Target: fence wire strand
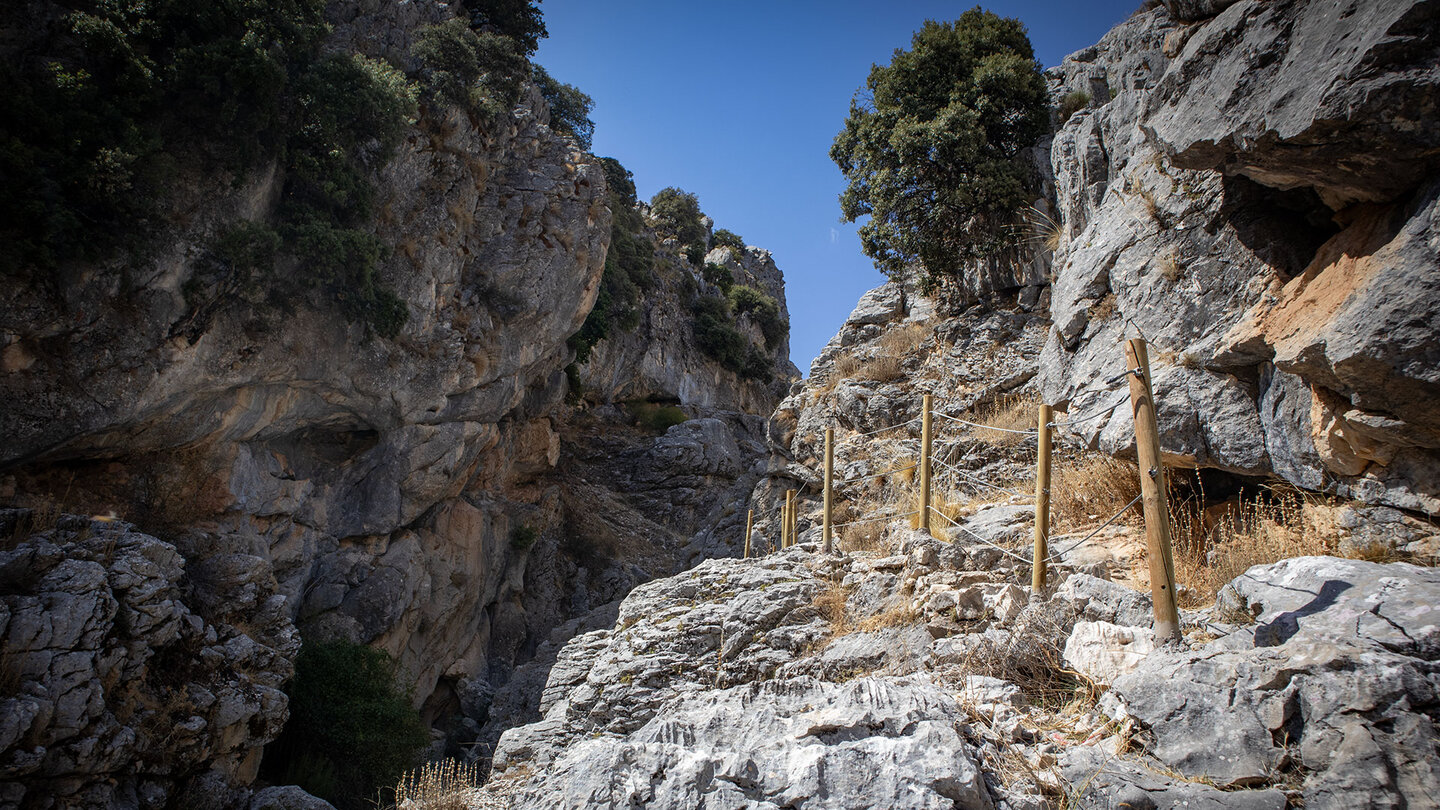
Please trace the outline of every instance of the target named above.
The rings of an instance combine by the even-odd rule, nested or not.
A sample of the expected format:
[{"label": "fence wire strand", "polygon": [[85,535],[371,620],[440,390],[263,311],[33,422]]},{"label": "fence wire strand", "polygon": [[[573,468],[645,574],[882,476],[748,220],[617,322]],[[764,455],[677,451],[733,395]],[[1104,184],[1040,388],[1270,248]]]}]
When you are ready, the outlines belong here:
[{"label": "fence wire strand", "polygon": [[1126,402],[1129,396],[1127,391],[1125,397],[1118,400],[1107,408],[1100,409],[1081,416],[1066,420],[1062,422],[1051,422],[1046,426],[1051,428],[1068,427],[1090,421],[1109,414]]},{"label": "fence wire strand", "polygon": [[871,431],[859,433],[846,438],[850,440],[872,436],[885,432],[908,426],[921,418],[915,417],[907,421],[884,427]]},{"label": "fence wire strand", "polygon": [[976,540],[1026,564],[1031,564],[1032,561],[979,536],[932,506],[928,508],[937,515],[948,522],[953,526]]},{"label": "fence wire strand", "polygon": [[[918,463],[896,468],[846,479],[832,479],[831,485],[834,486],[868,480],[909,470],[915,469],[919,466]],[[823,490],[823,480],[820,485]]]},{"label": "fence wire strand", "polygon": [[947,414],[939,412],[932,412],[932,415],[958,423],[977,428],[1024,435],[1038,435],[1038,429],[1019,430],[986,425],[969,421]]},{"label": "fence wire strand", "polygon": [[1143,495],[1138,495],[1106,521],[1083,538],[1063,550],[1054,552],[1047,557],[1048,561],[1057,562],[1066,554],[1080,546],[1117,520],[1136,504],[1142,500]]},{"label": "fence wire strand", "polygon": [[955,466],[932,457],[931,462],[938,466],[974,483],[1016,496],[1023,496],[1023,493],[991,483],[969,473]]},{"label": "fence wire strand", "polygon": [[831,525],[832,531],[847,526],[881,521],[910,516],[919,514],[919,509],[906,512],[890,514],[857,519]]}]

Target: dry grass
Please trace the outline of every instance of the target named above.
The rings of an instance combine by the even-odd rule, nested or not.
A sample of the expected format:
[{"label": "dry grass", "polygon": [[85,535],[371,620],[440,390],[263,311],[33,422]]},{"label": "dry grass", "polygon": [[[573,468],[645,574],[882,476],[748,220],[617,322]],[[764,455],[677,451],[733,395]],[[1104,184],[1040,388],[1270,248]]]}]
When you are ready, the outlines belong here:
[{"label": "dry grass", "polygon": [[1097,323],[1103,322],[1115,316],[1117,309],[1116,299],[1113,293],[1108,293],[1088,308],[1087,314],[1090,321]]},{"label": "dry grass", "polygon": [[882,355],[863,360],[854,355],[841,355],[835,362],[833,372],[828,381],[828,387],[833,388],[842,378],[860,381],[867,380],[882,382],[892,382],[903,377],[902,358],[898,356]]},{"label": "dry grass", "polygon": [[1008,432],[1034,430],[1037,425],[1038,394],[1032,393],[1004,396],[973,409],[969,420],[996,429],[976,428],[974,434],[977,439],[993,446],[1011,446],[1032,440],[1032,435]]},{"label": "dry grass", "polygon": [[881,354],[885,356],[899,358],[911,353],[917,353],[921,348],[923,343],[932,333],[932,328],[924,322],[910,322],[905,324],[892,328],[883,333],[879,339],[878,344]]},{"label": "dry grass", "polygon": [[[1051,523],[1060,531],[1073,531],[1109,518],[1140,494],[1139,470],[1135,463],[1096,453],[1075,457],[1066,456],[1057,460],[1053,467],[1051,489]],[[1140,519],[1139,505],[1132,512],[1131,519]]]},{"label": "dry grass", "polygon": [[1184,276],[1184,270],[1180,264],[1174,251],[1172,251],[1159,258],[1158,262],[1158,267],[1163,277],[1172,283],[1179,282]]},{"label": "dry grass", "polygon": [[921,617],[913,609],[908,598],[907,598],[877,614],[853,623],[854,631],[863,632],[872,632],[884,629],[913,626],[921,622]]},{"label": "dry grass", "polygon": [[813,605],[830,626],[830,639],[851,633],[855,628],[848,614],[847,607],[848,592],[837,583],[833,582],[816,596]]},{"label": "dry grass", "polygon": [[1299,556],[1336,555],[1338,548],[1338,536],[1326,510],[1306,510],[1306,497],[1298,493],[1271,490],[1257,496],[1206,507],[1203,494],[1184,499],[1173,499],[1170,506],[1176,580],[1190,593],[1183,606],[1198,607],[1212,604],[1219,590],[1250,567]]},{"label": "dry grass", "polygon": [[395,807],[401,810],[468,810],[472,796],[480,784],[480,775],[478,766],[474,764],[465,765],[455,760],[448,759],[438,762],[427,763],[417,770],[406,773],[396,786]]},{"label": "dry grass", "polygon": [[877,521],[867,523],[850,525],[843,528],[840,534],[839,546],[842,551],[848,553],[858,552],[885,553],[889,551],[888,545],[883,542],[884,527],[882,522]]}]

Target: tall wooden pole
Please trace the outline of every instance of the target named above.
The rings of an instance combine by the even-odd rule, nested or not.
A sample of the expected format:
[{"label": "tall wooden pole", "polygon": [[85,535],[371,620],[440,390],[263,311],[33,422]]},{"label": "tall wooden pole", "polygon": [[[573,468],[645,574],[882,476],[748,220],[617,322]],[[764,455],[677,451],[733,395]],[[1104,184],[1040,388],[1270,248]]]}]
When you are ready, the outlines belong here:
[{"label": "tall wooden pole", "polygon": [[1050,425],[1053,414],[1052,406],[1043,403],[1039,405],[1038,426],[1038,451],[1036,475],[1032,578],[1032,597],[1038,598],[1046,585],[1047,573],[1052,442]]},{"label": "tall wooden pole", "polygon": [[1161,458],[1157,416],[1145,340],[1136,338],[1126,342],[1126,364],[1133,371],[1129,376],[1129,387],[1134,420],[1144,513],[1154,616],[1154,637],[1157,645],[1180,640],[1180,630],[1174,580],[1174,570],[1166,495],[1166,481]]},{"label": "tall wooden pole", "polygon": [[745,533],[744,544],[743,558],[746,559],[750,558],[752,550],[752,531],[753,527],[754,509],[749,509],[747,515],[747,521]]},{"label": "tall wooden pole", "polygon": [[792,545],[788,542],[791,529],[791,494],[789,490],[785,490],[785,503],[780,504],[780,549],[785,549]]},{"label": "tall wooden pole", "polygon": [[791,489],[786,491],[786,504],[785,521],[784,525],[786,541],[785,547],[793,546],[796,542],[795,531],[796,522],[795,517],[796,506],[795,502],[796,490]]},{"label": "tall wooden pole", "polygon": [[825,554],[833,554],[832,525],[832,517],[833,495],[832,489],[833,473],[833,450],[834,432],[833,428],[827,428],[825,432],[824,477],[822,532],[822,549]]},{"label": "tall wooden pole", "polygon": [[792,547],[798,543],[798,509],[799,505],[798,500],[799,490],[791,490],[790,526],[789,531],[790,543]]},{"label": "tall wooden pole", "polygon": [[922,422],[921,455],[919,465],[919,529],[929,532],[930,528],[930,504],[931,500],[930,463],[932,439],[932,408],[933,398],[931,394],[924,394],[922,404],[923,411]]}]

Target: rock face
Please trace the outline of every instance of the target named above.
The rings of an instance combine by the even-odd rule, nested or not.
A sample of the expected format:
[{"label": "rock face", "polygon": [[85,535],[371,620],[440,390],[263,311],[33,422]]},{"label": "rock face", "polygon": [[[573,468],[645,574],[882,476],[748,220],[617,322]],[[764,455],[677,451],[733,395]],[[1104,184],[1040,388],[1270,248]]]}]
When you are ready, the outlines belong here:
[{"label": "rock face", "polygon": [[1157,653],[1113,685],[1123,710],[1154,732],[1153,755],[1188,777],[1206,777],[1222,784],[1259,784],[1286,770],[1302,774],[1305,806],[1328,808],[1382,808],[1406,806],[1406,800],[1440,795],[1440,740],[1434,715],[1440,702],[1440,628],[1433,609],[1440,594],[1440,573],[1401,563],[1387,565],[1313,556],[1252,568],[1225,588],[1220,610],[1254,616],[1255,624],[1194,651]]},{"label": "rock face", "polygon": [[[754,486],[767,453],[759,412],[769,412],[790,373],[787,338],[773,340],[774,384],[742,384],[671,329],[618,337],[597,347],[614,382],[585,410],[566,404],[568,343],[596,302],[611,232],[612,212],[601,166],[548,126],[548,109],[536,90],[528,90],[511,114],[483,124],[457,109],[427,107],[388,163],[372,166],[377,216],[370,229],[389,248],[376,273],[403,301],[409,317],[396,339],[367,335],[323,301],[298,302],[292,312],[264,313],[237,306],[197,314],[184,293],[216,235],[240,220],[269,220],[284,182],[273,165],[244,178],[178,178],[174,214],[144,268],[77,267],[58,293],[0,278],[0,391],[0,498],[35,506],[61,501],[77,512],[121,514],[174,549],[166,582],[184,575],[185,604],[210,625],[183,624],[185,644],[161,637],[126,637],[128,663],[104,657],[104,621],[73,648],[102,679],[144,667],[151,641],[183,667],[196,665],[180,652],[209,655],[206,627],[252,627],[227,610],[258,612],[255,593],[272,599],[262,615],[312,639],[340,637],[382,648],[397,659],[426,718],[474,741],[494,693],[557,627],[704,553],[729,553],[736,545],[734,502]],[[0,752],[25,782],[44,778],[66,792],[161,790],[141,783],[116,788],[110,773],[137,772],[137,756],[178,762],[165,791],[207,769],[240,786],[285,717],[284,695],[214,721],[204,708],[192,712],[204,724],[169,738],[176,752],[134,727],[122,693],[90,691],[80,723],[113,725],[63,733],[116,738],[93,765],[71,766],[41,751],[50,720],[16,721]],[[411,68],[407,52],[417,27],[448,18],[457,6],[386,1],[330,4],[331,49],[349,49]],[[631,396],[681,401],[693,420],[659,436],[613,402]],[[275,691],[288,675],[296,647],[260,641],[276,652],[262,661],[241,657],[241,673]],[[763,250],[727,260],[784,306],[783,278]],[[14,569],[13,593],[44,600],[56,574],[38,565]],[[100,594],[119,575],[98,558],[76,583]],[[48,671],[48,660],[25,658],[24,671]],[[626,377],[646,380],[644,391],[627,388]],[[649,324],[671,316],[647,311]]]},{"label": "rock face", "polygon": [[[1168,3],[1142,10],[1051,74],[1056,91],[1091,90],[1092,107],[1074,115],[1054,134],[1052,154],[1060,229],[1051,306],[1055,331],[1041,358],[1040,384],[1046,399],[1078,412],[1108,405],[1124,392],[1101,383],[1123,367],[1120,336],[1143,333],[1150,343],[1164,449],[1174,462],[1250,475],[1275,475],[1307,488],[1433,514],[1440,512],[1440,469],[1433,400],[1440,388],[1434,327],[1440,318],[1436,281],[1436,92],[1440,69],[1434,36],[1436,4],[1404,0],[1368,3],[1241,0],[1233,3]],[[1110,453],[1133,452],[1130,419],[1123,410],[1086,426],[1081,439]]]},{"label": "rock face", "polygon": [[[262,744],[278,733],[286,718],[287,698],[281,690],[300,640],[265,559],[233,553],[188,566],[175,547],[123,524],[69,516],[0,554],[0,637],[3,641],[6,685],[0,697],[0,801],[10,807],[156,807],[176,802],[197,807],[226,807],[243,797],[259,766]],[[4,535],[22,534],[33,516],[9,509],[0,515]],[[196,599],[185,585],[186,578],[208,582],[208,597]]]},{"label": "rock face", "polygon": [[[596,346],[588,362],[580,365],[578,377],[588,398],[611,402],[629,400],[676,401],[689,409],[736,411],[768,415],[799,373],[789,359],[788,328],[772,344],[748,314],[739,314],[737,327],[753,346],[760,347],[771,362],[771,380],[746,378],[707,359],[695,341],[691,300],[697,294],[724,294],[683,257],[673,254],[662,244],[658,257],[659,283],[645,293],[646,309],[641,323],[634,329],[613,334]],[[751,246],[742,251],[719,246],[706,254],[704,262],[726,268],[735,283],[752,287],[776,300],[780,319],[789,324],[783,277],[768,252]]]}]

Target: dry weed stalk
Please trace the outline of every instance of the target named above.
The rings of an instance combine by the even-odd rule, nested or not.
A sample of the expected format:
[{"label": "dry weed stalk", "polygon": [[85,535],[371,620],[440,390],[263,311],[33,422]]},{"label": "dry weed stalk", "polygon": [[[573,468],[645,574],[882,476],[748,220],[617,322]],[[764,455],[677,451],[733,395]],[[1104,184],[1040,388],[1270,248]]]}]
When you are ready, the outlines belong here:
[{"label": "dry weed stalk", "polygon": [[[1139,468],[1132,462],[1097,453],[1063,457],[1055,463],[1051,488],[1051,519],[1058,531],[1073,531],[1109,518],[1140,494]],[[1122,520],[1138,521],[1141,515],[1138,506]]]},{"label": "dry weed stalk", "polygon": [[395,807],[399,810],[468,810],[469,800],[481,782],[478,764],[463,764],[451,758],[437,762],[427,763],[417,770],[408,772],[402,776],[396,787]]},{"label": "dry weed stalk", "polygon": [[1019,394],[1003,396],[972,409],[972,416],[970,420],[997,429],[976,428],[974,434],[977,439],[993,446],[1011,446],[1032,440],[1031,436],[1021,433],[1013,433],[1009,431],[1034,429],[1039,401],[1038,393],[1032,392]]},{"label": "dry weed stalk", "polygon": [[1306,510],[1307,497],[1293,491],[1268,491],[1256,496],[1207,507],[1201,489],[1196,496],[1171,501],[1171,522],[1177,580],[1190,592],[1185,607],[1197,607],[1212,604],[1219,590],[1250,567],[1300,556],[1335,555],[1338,549],[1338,534],[1322,510]]}]

